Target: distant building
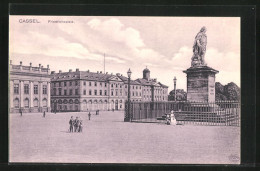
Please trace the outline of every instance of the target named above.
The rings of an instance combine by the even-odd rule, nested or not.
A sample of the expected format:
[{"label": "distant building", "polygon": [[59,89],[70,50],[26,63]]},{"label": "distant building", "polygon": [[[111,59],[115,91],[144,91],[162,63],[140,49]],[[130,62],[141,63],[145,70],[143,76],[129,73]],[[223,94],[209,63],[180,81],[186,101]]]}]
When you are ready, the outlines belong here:
[{"label": "distant building", "polygon": [[143,71],[143,78],[140,78],[135,81],[139,82],[142,86],[142,101],[168,101],[168,86],[165,85],[159,82],[157,82],[157,79],[151,79],[150,76],[150,70],[147,68],[146,67]]},{"label": "distant building", "polygon": [[[127,78],[119,74],[115,75],[101,72],[79,71],[77,68],[76,71],[69,70],[69,72],[65,72],[59,71],[59,73],[52,72],[51,87],[51,97],[52,107],[53,111],[82,111],[105,110],[123,110],[125,102],[127,99],[127,93],[128,89],[127,82]],[[142,97],[141,90],[141,86],[138,82],[131,80],[131,100],[141,101]]]},{"label": "distant building", "polygon": [[[128,93],[128,78],[118,73],[114,75],[100,72],[80,71],[77,69],[73,72],[70,68],[69,72],[62,72],[60,69],[59,73],[51,72],[51,107],[53,111],[65,112],[66,111],[83,111],[106,110],[124,110],[125,102],[127,101]],[[146,78],[150,75],[150,71],[144,79],[130,80],[130,97],[131,101],[167,101],[168,87],[158,82],[154,79]]]},{"label": "distant building", "polygon": [[51,107],[50,102],[50,70],[48,65],[45,69],[40,63],[38,67],[32,67],[32,65],[30,62],[30,66],[23,66],[21,61],[19,65],[13,65],[11,60],[10,62],[9,69],[10,73],[9,78],[9,109],[10,113],[17,113],[21,111],[25,113],[32,112],[41,112],[45,111],[49,112]]}]

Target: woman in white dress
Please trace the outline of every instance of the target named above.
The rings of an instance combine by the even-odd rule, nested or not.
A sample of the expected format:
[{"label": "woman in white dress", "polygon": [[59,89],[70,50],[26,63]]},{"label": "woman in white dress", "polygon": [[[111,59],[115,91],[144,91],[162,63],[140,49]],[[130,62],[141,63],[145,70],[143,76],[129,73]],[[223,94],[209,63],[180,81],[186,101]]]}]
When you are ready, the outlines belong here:
[{"label": "woman in white dress", "polygon": [[173,109],[171,112],[171,123],[172,125],[176,125],[176,120]]}]

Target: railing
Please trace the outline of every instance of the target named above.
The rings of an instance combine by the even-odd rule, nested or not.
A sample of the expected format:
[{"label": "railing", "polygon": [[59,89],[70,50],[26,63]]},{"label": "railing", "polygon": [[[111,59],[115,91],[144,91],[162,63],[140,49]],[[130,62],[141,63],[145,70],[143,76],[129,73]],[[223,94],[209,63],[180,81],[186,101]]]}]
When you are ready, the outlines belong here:
[{"label": "railing", "polygon": [[175,102],[172,101],[168,102],[130,102],[130,114],[128,114],[128,104],[126,101],[125,114],[125,118],[128,116],[130,121],[139,122],[162,122],[160,118],[162,118],[165,114],[170,113],[173,109],[177,124],[187,124],[210,125],[215,125],[236,126],[240,126],[240,103],[236,101],[227,101],[205,102],[199,102],[179,101]]}]

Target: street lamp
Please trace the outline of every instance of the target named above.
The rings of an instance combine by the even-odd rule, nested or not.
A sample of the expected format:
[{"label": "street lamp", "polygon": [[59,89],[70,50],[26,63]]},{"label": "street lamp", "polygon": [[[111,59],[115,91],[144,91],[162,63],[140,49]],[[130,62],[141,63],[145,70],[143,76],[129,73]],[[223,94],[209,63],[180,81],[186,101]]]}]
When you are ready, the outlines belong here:
[{"label": "street lamp", "polygon": [[130,69],[130,67],[127,73],[128,77],[128,105],[127,118],[126,117],[127,120],[125,121],[130,121],[131,120],[130,117],[131,119],[130,112],[130,83],[131,73],[132,73]]},{"label": "street lamp", "polygon": [[176,102],[176,82],[177,80],[175,76],[173,80],[174,82],[174,99]]}]

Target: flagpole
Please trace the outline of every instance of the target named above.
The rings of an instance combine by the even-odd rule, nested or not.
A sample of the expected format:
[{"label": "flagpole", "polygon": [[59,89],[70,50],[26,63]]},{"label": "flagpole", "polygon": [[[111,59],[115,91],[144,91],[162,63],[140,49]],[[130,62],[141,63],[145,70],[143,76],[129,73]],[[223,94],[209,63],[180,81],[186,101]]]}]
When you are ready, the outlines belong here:
[{"label": "flagpole", "polygon": [[104,52],[104,75],[106,72],[106,64],[105,60],[106,54]]}]

